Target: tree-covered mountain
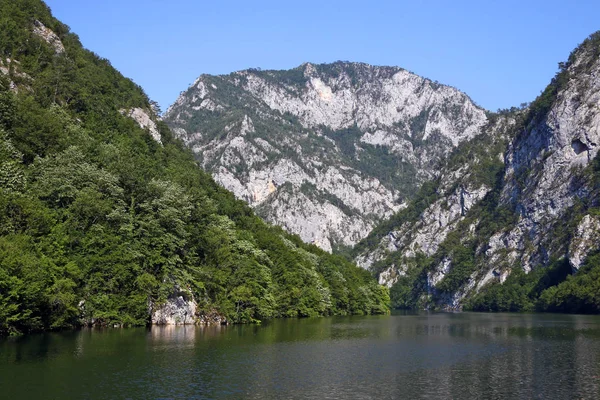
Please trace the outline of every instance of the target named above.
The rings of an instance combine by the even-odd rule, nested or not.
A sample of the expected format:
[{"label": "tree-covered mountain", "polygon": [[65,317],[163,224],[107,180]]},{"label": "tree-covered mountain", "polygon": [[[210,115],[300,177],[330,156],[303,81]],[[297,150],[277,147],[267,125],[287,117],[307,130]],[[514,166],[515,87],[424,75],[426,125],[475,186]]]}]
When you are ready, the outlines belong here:
[{"label": "tree-covered mountain", "polygon": [[353,249],[358,263],[378,274],[380,283],[389,285],[394,306],[404,308],[432,306],[449,309],[500,310],[530,310],[582,312],[600,312],[600,261],[597,253],[600,247],[600,160],[597,155],[600,142],[600,32],[592,35],[574,50],[550,84],[528,108],[492,115],[482,135],[459,146],[441,166],[439,178],[424,186],[409,206],[372,231],[370,235]]},{"label": "tree-covered mountain", "polygon": [[420,185],[438,175],[437,166],[458,144],[479,134],[486,121],[486,113],[458,90],[418,76],[398,67],[379,67],[361,63],[338,62],[318,65],[307,63],[288,71],[264,71],[252,69],[221,76],[201,75],[166,112],[165,119],[177,136],[190,146],[203,166],[219,183],[250,204],[262,217],[329,251],[351,246],[366,236],[377,223],[402,208]]},{"label": "tree-covered mountain", "polygon": [[82,48],[78,38],[67,26],[53,18],[47,6],[38,0],[0,0],[0,335],[94,324],[98,325],[209,321],[251,322],[267,318],[342,314],[385,313],[389,294],[366,272],[340,257],[329,254],[277,228],[263,223],[244,202],[238,200],[199,168],[191,153],[153,113],[151,103],[141,88],[112,68],[110,62]]}]

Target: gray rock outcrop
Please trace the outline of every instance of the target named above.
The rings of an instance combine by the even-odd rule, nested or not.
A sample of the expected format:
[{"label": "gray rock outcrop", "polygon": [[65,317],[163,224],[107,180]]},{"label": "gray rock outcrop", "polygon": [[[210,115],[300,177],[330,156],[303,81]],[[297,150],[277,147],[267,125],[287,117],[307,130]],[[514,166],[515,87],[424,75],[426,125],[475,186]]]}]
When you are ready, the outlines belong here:
[{"label": "gray rock outcrop", "polygon": [[38,20],[34,20],[33,33],[38,36],[51,46],[54,50],[56,54],[61,54],[65,52],[65,49],[63,44],[59,37],[50,29],[46,27],[43,23]]},{"label": "gray rock outcrop", "polygon": [[160,134],[156,123],[153,119],[153,113],[138,107],[127,110],[128,109],[124,109],[120,110],[121,114],[122,114],[131,118],[143,129],[147,129],[153,139],[162,144]]}]

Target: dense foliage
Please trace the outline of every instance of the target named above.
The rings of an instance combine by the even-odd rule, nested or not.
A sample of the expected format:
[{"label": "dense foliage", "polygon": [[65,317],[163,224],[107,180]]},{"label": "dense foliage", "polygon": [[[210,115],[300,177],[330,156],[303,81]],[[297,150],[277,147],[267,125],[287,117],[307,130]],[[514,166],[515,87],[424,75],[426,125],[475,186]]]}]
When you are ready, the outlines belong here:
[{"label": "dense foliage", "polygon": [[[234,322],[252,322],[266,318],[387,312],[388,294],[369,274],[340,257],[329,254],[261,221],[245,204],[214,183],[164,125],[158,121],[162,144],[153,140],[149,133],[119,111],[138,107],[150,111],[150,102],[142,90],[111,67],[109,62],[82,48],[77,36],[51,16],[49,9],[39,0],[0,0],[0,63],[8,71],[0,73],[0,335],[70,327],[86,324],[145,324],[149,322],[148,305],[159,305],[175,294],[195,298],[202,312],[217,312]],[[32,31],[36,19],[58,35],[67,51],[59,53]]]},{"label": "dense foliage", "polygon": [[479,293],[467,302],[464,309],[478,311],[533,311],[538,310],[543,311],[547,310],[547,307],[542,307],[539,303],[540,295],[544,294],[551,288],[564,281],[571,274],[571,269],[567,260],[563,259],[554,262],[546,268],[539,268],[527,274],[520,268],[515,269],[503,284],[495,282],[485,288]]},{"label": "dense foliage", "polygon": [[585,265],[580,268],[576,275],[568,275],[565,280],[554,286],[550,287],[546,290],[542,292],[537,301],[536,306],[538,310],[554,312],[589,313],[600,313],[600,254],[596,254],[587,258]]},{"label": "dense foliage", "polygon": [[600,313],[600,254],[596,254],[587,258],[585,265],[581,267],[577,274],[573,275],[567,259],[554,262],[549,267],[538,269],[526,274],[519,269],[513,272],[503,284],[495,283],[490,285],[474,297],[464,307],[469,310],[480,311],[536,311],[582,313]]}]

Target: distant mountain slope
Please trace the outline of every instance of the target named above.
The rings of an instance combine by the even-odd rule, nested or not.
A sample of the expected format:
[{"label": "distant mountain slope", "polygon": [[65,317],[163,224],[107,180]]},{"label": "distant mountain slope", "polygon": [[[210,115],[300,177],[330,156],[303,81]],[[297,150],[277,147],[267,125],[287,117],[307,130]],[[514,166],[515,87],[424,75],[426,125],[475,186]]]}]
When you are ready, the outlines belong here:
[{"label": "distant mountain slope", "polygon": [[399,210],[421,184],[437,176],[436,166],[457,145],[478,135],[487,118],[484,111],[478,107],[464,94],[453,88],[436,83],[396,67],[378,67],[359,63],[337,62],[332,64],[315,65],[308,63],[287,71],[246,70],[223,76],[201,75],[166,112],[164,119],[178,136],[192,149],[204,167],[219,183],[252,206],[266,219],[327,250],[338,247],[351,246],[367,235],[377,222]]},{"label": "distant mountain slope", "polygon": [[459,146],[440,173],[440,178],[422,189],[416,200],[389,221],[375,229],[354,251],[359,263],[374,270],[382,283],[392,287],[392,297],[397,307],[432,306],[457,309],[464,307],[480,310],[516,310],[531,309],[580,312],[600,312],[600,263],[595,253],[600,249],[600,162],[597,154],[600,141],[600,33],[595,33],[574,51],[547,88],[528,108],[494,116],[479,138]]},{"label": "distant mountain slope", "polygon": [[263,222],[244,204],[202,172],[190,153],[156,117],[144,91],[113,68],[109,62],[82,48],[77,36],[51,16],[50,10],[38,0],[0,0],[0,335],[88,325],[137,325],[150,323],[251,322],[267,318],[387,312],[388,294],[368,273],[345,260],[329,254]]}]

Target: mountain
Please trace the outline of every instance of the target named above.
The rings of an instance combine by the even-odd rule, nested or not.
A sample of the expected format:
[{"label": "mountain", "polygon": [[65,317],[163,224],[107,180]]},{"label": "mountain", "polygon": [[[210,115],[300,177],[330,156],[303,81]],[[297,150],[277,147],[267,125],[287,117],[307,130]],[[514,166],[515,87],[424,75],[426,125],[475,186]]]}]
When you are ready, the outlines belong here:
[{"label": "mountain", "polygon": [[382,284],[390,287],[393,307],[492,310],[522,310],[600,312],[600,255],[596,255],[600,238],[599,198],[600,162],[596,156],[600,130],[600,33],[595,33],[576,48],[544,92],[528,106],[490,114],[475,105],[464,93],[397,68],[345,62],[317,65],[308,63],[288,71],[247,70],[221,76],[201,75],[168,110],[164,119],[193,151],[203,167],[215,177],[216,181],[250,204],[264,218],[325,249],[349,254],[358,264],[374,273]]},{"label": "mountain", "polygon": [[318,65],[307,63],[288,71],[264,71],[252,69],[221,76],[201,75],[165,113],[164,120],[181,139],[191,148],[204,169],[210,172],[217,182],[248,203],[265,219],[328,251],[352,246],[367,235],[376,224],[403,208],[422,184],[438,176],[437,165],[460,144],[477,136],[487,121],[486,112],[474,104],[464,93],[396,67],[380,67],[359,63],[338,62]]},{"label": "mountain", "polygon": [[256,322],[266,318],[388,312],[388,291],[377,284],[370,274],[338,256],[333,256],[276,227],[265,224],[251,209],[213,181],[199,166],[185,146],[154,113],[151,102],[141,88],[115,70],[110,62],[83,48],[77,36],[53,17],[45,4],[36,0],[0,0],[0,335],[90,325],[139,325],[158,323]]},{"label": "mountain", "polygon": [[597,156],[600,137],[600,33],[595,33],[583,42],[560,67],[560,71],[538,98],[526,109],[509,111],[491,117],[481,135],[469,142],[461,144],[441,166],[439,176],[421,189],[416,197],[406,208],[378,227],[353,250],[357,262],[377,274],[381,283],[390,287],[395,307],[438,307],[448,309],[503,310],[507,311],[528,310],[586,312],[600,312],[600,258],[597,254],[600,244],[600,160]]}]

